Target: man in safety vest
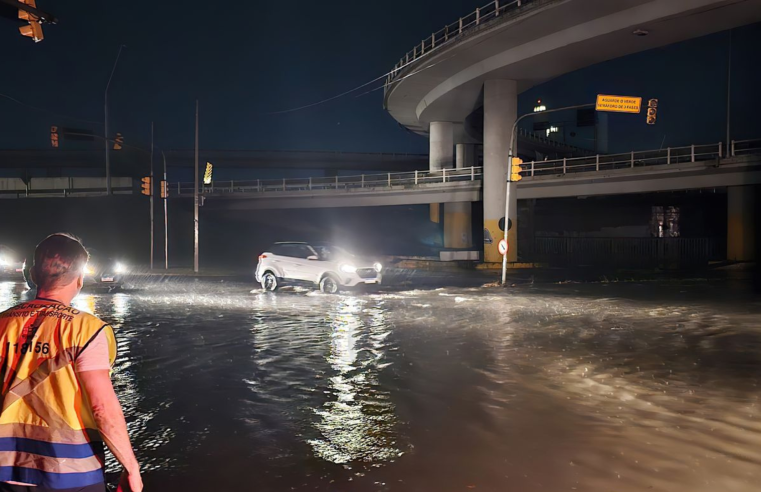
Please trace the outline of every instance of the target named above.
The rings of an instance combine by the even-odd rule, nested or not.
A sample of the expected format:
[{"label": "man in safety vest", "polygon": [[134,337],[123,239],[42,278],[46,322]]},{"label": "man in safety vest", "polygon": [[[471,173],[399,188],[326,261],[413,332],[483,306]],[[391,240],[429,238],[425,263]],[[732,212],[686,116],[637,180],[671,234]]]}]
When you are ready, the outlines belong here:
[{"label": "man in safety vest", "polygon": [[110,370],[116,355],[116,345],[112,328],[96,317],[73,308],[70,303],[82,288],[88,253],[78,239],[66,234],[54,234],[42,241],[36,248],[31,274],[38,293],[34,300],[16,306],[0,314],[0,492],[63,490],[83,492],[104,492],[104,441],[124,468],[120,490],[140,492],[143,487],[138,464],[131,446],[123,413],[110,379]]}]

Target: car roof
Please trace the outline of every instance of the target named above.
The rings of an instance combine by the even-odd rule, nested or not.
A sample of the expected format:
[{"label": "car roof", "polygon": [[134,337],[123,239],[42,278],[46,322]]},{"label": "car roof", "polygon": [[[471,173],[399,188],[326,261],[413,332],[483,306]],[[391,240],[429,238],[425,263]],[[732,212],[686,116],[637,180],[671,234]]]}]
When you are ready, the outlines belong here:
[{"label": "car roof", "polygon": [[273,244],[275,245],[304,245],[308,244],[305,242],[287,241],[285,242],[277,242]]}]

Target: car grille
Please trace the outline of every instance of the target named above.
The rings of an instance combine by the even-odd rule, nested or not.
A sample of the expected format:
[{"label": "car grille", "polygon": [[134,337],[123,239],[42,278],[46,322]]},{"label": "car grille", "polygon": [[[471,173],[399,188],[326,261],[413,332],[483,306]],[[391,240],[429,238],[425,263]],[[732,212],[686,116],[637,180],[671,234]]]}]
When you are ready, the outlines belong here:
[{"label": "car grille", "polygon": [[374,268],[359,268],[356,273],[359,277],[363,279],[375,278],[377,274],[377,273]]}]

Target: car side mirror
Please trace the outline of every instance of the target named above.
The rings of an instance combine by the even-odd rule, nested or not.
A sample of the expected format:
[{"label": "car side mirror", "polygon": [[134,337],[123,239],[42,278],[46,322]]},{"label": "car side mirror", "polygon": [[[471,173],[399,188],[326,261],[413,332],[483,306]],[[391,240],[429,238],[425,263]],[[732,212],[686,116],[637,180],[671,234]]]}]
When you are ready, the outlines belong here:
[{"label": "car side mirror", "polygon": [[312,261],[318,261],[319,259],[319,257],[315,255],[311,255],[306,258],[306,259]]}]

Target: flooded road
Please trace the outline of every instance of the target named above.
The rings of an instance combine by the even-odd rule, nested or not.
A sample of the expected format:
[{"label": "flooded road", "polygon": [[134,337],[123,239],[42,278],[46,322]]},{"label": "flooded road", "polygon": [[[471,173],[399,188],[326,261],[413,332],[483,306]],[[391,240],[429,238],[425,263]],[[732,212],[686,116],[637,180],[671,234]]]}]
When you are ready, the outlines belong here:
[{"label": "flooded road", "polygon": [[[635,283],[525,283],[508,290],[482,287],[406,290],[335,296],[300,291],[262,294],[245,284],[160,284],[129,293],[79,295],[74,304],[114,324],[120,351],[114,377],[145,474],[146,490],[512,491],[637,491],[702,492],[757,491],[761,478],[761,302],[741,285],[728,281],[697,279]],[[29,296],[20,284],[0,283],[0,307],[5,308]]]}]

